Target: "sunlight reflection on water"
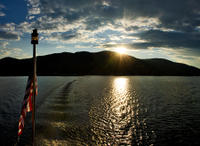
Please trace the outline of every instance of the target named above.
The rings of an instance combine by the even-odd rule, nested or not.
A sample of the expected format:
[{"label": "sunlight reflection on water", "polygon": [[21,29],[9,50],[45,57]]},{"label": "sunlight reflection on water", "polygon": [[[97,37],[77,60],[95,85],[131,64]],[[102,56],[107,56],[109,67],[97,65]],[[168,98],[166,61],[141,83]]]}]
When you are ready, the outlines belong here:
[{"label": "sunlight reflection on water", "polygon": [[118,78],[114,79],[113,83],[113,87],[111,88],[113,88],[111,92],[112,93],[111,95],[112,101],[111,99],[114,108],[111,109],[115,114],[119,116],[123,114],[124,104],[125,104],[128,97],[126,96],[130,96],[128,94],[128,79],[126,78]]},{"label": "sunlight reflection on water", "polygon": [[[108,89],[108,95],[104,97],[104,99],[101,104],[97,109],[93,109],[91,112],[91,117],[93,129],[92,128],[93,133],[95,133],[97,137],[96,142],[97,140],[97,144],[112,144],[110,145],[117,144],[131,144],[131,139],[132,131],[130,127],[131,121],[130,123],[131,117],[131,108],[129,102],[130,97],[129,90],[129,82],[128,78],[125,78],[121,77],[119,78],[114,78],[111,83],[112,84],[110,89]],[[99,112],[102,111],[101,115]]]},{"label": "sunlight reflection on water", "polygon": [[[131,108],[129,102],[130,97],[129,90],[129,83],[128,85],[129,80],[127,78],[123,78],[119,77],[121,78],[115,78],[113,81],[113,85],[111,93],[111,110],[113,114],[112,116],[107,118],[111,119],[113,126],[113,133],[117,142],[117,143],[124,144],[131,144],[131,140],[130,138],[132,134],[132,132],[131,128],[128,127],[131,119],[131,115],[126,113],[131,113]],[[113,115],[116,118],[112,118]]]},{"label": "sunlight reflection on water", "polygon": [[114,94],[117,93],[118,94],[122,94],[119,96],[123,96],[123,94],[127,92],[128,84],[128,78],[123,78],[119,77],[121,78],[115,78],[113,82],[113,88],[115,89]]},{"label": "sunlight reflection on water", "polygon": [[93,107],[90,112],[91,122],[93,127],[92,130],[95,136],[94,139],[98,144],[119,145],[153,145],[152,143],[148,142],[149,136],[151,133],[147,132],[147,128],[146,119],[141,115],[142,113],[140,102],[132,83],[129,78],[123,77],[112,78],[111,86],[107,90],[107,94],[103,99],[99,107]]}]

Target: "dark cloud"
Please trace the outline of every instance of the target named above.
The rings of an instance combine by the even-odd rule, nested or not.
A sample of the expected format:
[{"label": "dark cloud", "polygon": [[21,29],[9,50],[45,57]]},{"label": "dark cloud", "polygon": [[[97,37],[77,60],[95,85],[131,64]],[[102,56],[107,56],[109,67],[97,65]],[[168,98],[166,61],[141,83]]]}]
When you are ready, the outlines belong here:
[{"label": "dark cloud", "polygon": [[65,1],[61,0],[40,0],[40,4],[41,14],[50,17],[54,18],[57,17],[61,17],[65,18],[70,21],[73,21],[85,16],[90,13],[90,9],[89,8],[93,6],[94,2],[93,0],[69,0]]},{"label": "dark cloud", "polygon": [[0,40],[19,40],[19,36],[15,33],[10,32],[0,31]]},{"label": "dark cloud", "polygon": [[65,32],[61,34],[61,39],[63,40],[67,40],[77,37],[79,34],[74,31],[67,31],[69,32]]},{"label": "dark cloud", "polygon": [[100,20],[99,18],[92,18],[94,19],[90,18],[88,18],[86,19],[87,23],[86,26],[86,30],[95,30],[102,26],[104,26],[105,22],[104,20]]},{"label": "dark cloud", "polygon": [[147,49],[150,47],[156,47],[175,48],[188,48],[199,49],[200,47],[200,34],[192,32],[193,33],[179,32],[173,32],[175,31],[168,32],[157,30],[148,30],[150,31],[145,31],[140,33],[134,34],[132,35],[135,36],[136,36],[146,41],[144,42],[139,42],[128,44],[107,44],[103,46],[106,48],[110,48],[122,46],[127,48],[130,49]]},{"label": "dark cloud", "polygon": [[68,40],[78,37],[79,35],[75,30],[71,30],[63,33],[54,33],[52,34],[52,38],[59,40],[65,41]]},{"label": "dark cloud", "polygon": [[151,43],[147,44],[149,43],[140,43],[140,45],[144,44],[144,47],[162,47],[179,48],[194,48],[199,49],[200,47],[200,34],[198,33],[193,32],[189,33],[185,32],[179,32],[171,31],[167,32],[158,30],[149,30],[151,31],[147,31],[140,33],[139,33],[134,36],[137,36]]},{"label": "dark cloud", "polygon": [[155,0],[123,0],[125,1],[121,1],[121,7],[128,11],[129,11],[130,15],[132,12],[132,17],[141,17],[139,16],[148,17],[156,17],[160,20],[161,24],[162,27],[171,28],[176,30],[185,31],[193,31],[196,26],[199,26],[200,22],[200,9],[199,4],[200,6],[200,1],[198,0],[169,0],[165,1]]}]

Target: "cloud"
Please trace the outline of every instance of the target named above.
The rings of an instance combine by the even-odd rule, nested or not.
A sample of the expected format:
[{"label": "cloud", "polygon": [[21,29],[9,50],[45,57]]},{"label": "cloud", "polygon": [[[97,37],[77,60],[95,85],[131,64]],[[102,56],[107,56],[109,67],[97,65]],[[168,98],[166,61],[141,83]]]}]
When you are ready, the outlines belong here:
[{"label": "cloud", "polygon": [[8,42],[2,41],[0,41],[0,48],[6,48],[8,44]]},{"label": "cloud", "polygon": [[[200,64],[199,63],[200,59],[199,55],[200,57],[200,52],[189,49],[177,49],[175,50],[171,48],[165,48],[164,51],[164,53],[169,55],[170,56],[170,60],[174,60],[173,61],[187,64],[191,65],[196,66],[199,68],[200,68]],[[163,48],[162,51],[163,53]]]},{"label": "cloud", "polygon": [[1,12],[1,10],[5,8],[5,6],[1,4],[0,5],[0,17],[5,16],[5,13]]},{"label": "cloud", "polygon": [[5,8],[5,6],[1,4],[0,5],[0,9]]},{"label": "cloud", "polygon": [[30,9],[29,9],[28,13],[30,14],[28,15],[36,15],[40,14],[40,9],[38,8],[34,8],[34,7]]},{"label": "cloud", "polygon": [[17,33],[12,32],[0,31],[0,40],[19,40],[20,38]]},{"label": "cloud", "polygon": [[20,48],[2,48],[4,49],[0,49],[0,58],[8,57],[12,57],[20,59],[23,58],[27,58],[31,56],[23,52],[24,51]]},{"label": "cloud", "polygon": [[66,46],[60,45],[56,46],[57,49],[61,49],[66,48]]},{"label": "cloud", "polygon": [[5,16],[5,14],[6,13],[0,12],[0,16]]},{"label": "cloud", "polygon": [[149,47],[162,47],[179,48],[192,48],[199,49],[200,47],[200,34],[195,32],[182,32],[170,31],[152,30],[148,30],[150,31],[146,31],[133,35],[139,37],[147,41],[149,43],[140,43],[141,46],[144,46],[144,48]]},{"label": "cloud", "polygon": [[22,58],[26,58],[31,57],[31,56],[23,52],[24,51],[20,48],[10,48],[8,47],[9,43],[10,42],[4,41],[0,41],[0,58],[9,57],[20,58],[18,59]]},{"label": "cloud", "polygon": [[54,41],[60,40],[61,42],[61,40],[64,41],[70,40],[74,38],[78,37],[79,34],[75,31],[71,30],[63,33],[54,33],[47,39]]},{"label": "cloud", "polygon": [[27,0],[28,4],[27,7],[28,5],[28,13],[29,17],[31,15],[36,15],[40,14],[40,0]]},{"label": "cloud", "polygon": [[15,28],[16,24],[14,23],[7,23],[3,24],[0,24],[0,30],[5,31],[15,31]]},{"label": "cloud", "polygon": [[132,19],[134,16],[137,17],[139,16],[150,17],[158,18],[161,22],[161,26],[164,27],[173,29],[181,31],[189,31],[194,30],[195,27],[199,25],[199,13],[200,9],[198,6],[200,5],[200,1],[196,0],[170,0],[166,1],[150,0],[127,0],[120,3],[122,8],[124,8],[128,11],[133,14],[133,15]]},{"label": "cloud", "polygon": [[167,48],[172,48],[176,49],[181,48],[186,48],[197,49],[197,51],[200,47],[200,34],[195,32],[188,33],[186,32],[167,31],[155,30],[147,30],[149,31],[145,31],[137,33],[132,34],[129,36],[134,36],[140,38],[141,40],[145,40],[143,42],[139,42],[135,41],[135,43],[121,44],[105,44],[104,47],[107,48],[111,47],[110,48],[118,46],[123,46],[128,48],[129,49],[147,49],[152,47]]}]

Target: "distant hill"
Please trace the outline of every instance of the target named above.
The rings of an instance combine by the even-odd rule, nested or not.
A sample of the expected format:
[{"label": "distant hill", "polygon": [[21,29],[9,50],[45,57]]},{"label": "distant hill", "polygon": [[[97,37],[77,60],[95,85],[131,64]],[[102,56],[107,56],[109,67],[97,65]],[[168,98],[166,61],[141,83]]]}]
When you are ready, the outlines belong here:
[{"label": "distant hill", "polygon": [[[158,76],[162,75],[169,76],[200,76],[200,69],[180,63],[176,63],[168,60],[162,59],[139,59],[126,55],[120,55],[114,52],[106,51],[94,53],[85,52],[67,53],[67,52],[42,56],[37,57],[37,75],[50,75],[48,76],[56,75],[114,75],[149,75]],[[0,60],[0,76],[19,76],[17,75],[23,76],[31,74],[32,70],[32,59],[23,59],[5,58]]]}]

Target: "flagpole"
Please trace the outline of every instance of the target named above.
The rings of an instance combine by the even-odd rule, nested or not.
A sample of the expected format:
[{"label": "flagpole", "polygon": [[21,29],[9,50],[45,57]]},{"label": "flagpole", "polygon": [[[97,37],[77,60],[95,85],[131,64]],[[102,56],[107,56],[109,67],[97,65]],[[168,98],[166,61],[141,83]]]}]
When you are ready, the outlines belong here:
[{"label": "flagpole", "polygon": [[32,106],[32,145],[34,146],[35,144],[35,139],[34,141],[35,135],[35,104],[36,88],[36,82],[35,84],[36,78],[36,44],[38,44],[38,36],[37,29],[34,29],[32,35],[32,39],[31,43],[33,44],[33,91]]}]

